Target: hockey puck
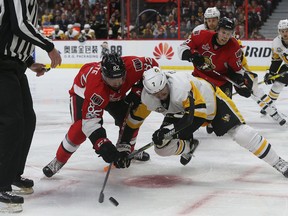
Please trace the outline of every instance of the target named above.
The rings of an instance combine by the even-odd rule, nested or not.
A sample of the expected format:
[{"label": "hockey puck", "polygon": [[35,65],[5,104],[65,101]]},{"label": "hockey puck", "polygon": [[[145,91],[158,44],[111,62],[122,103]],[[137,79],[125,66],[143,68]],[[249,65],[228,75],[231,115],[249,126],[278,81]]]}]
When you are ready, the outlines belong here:
[{"label": "hockey puck", "polygon": [[112,197],[109,198],[109,199],[112,204],[116,206],[120,205],[119,204],[117,200]]}]

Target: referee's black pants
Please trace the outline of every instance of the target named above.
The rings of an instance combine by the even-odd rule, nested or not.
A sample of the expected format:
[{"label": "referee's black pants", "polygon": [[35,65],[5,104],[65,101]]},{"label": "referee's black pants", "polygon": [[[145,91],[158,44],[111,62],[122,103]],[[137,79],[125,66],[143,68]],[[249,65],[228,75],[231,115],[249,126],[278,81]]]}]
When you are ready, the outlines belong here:
[{"label": "referee's black pants", "polygon": [[30,90],[27,78],[25,72],[27,68],[25,64],[16,61],[5,59],[6,60],[0,59],[0,191],[10,191],[12,182],[23,174],[27,156],[29,151],[35,129],[36,119]]}]

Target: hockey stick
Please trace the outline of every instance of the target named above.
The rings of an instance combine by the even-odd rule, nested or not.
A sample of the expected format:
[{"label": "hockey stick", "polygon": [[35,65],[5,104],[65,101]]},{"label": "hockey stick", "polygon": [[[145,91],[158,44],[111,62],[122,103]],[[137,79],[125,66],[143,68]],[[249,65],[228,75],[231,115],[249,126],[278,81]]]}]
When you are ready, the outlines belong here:
[{"label": "hockey stick", "polygon": [[[274,80],[280,77],[283,77],[286,73],[287,75],[288,71],[286,71],[280,74],[278,74],[268,77],[268,80]],[[261,84],[265,83],[264,79],[263,81],[258,82],[257,85],[261,85]],[[231,95],[233,96],[237,94],[239,93],[236,92]]]},{"label": "hockey stick", "polygon": [[[269,77],[268,76],[268,80],[274,80],[280,77],[283,77],[286,73],[287,75],[288,71],[286,71],[280,74],[273,75]],[[261,84],[265,83],[264,79],[263,81],[258,82],[258,85]]]},{"label": "hockey stick", "polygon": [[225,76],[214,70],[212,70],[213,72],[214,73],[223,78],[227,81],[229,82],[238,88],[241,88],[241,86],[226,76]]},{"label": "hockey stick", "polygon": [[[234,81],[227,77],[214,70],[213,71],[213,72],[226,80],[235,86],[239,88],[240,88],[242,87],[238,84],[234,82]],[[252,90],[250,90],[250,93],[262,103],[264,103],[266,106],[271,107],[271,104],[268,103],[262,100],[261,98],[257,97],[254,95]],[[281,114],[285,116],[285,115],[281,113]],[[277,111],[278,113],[280,112],[278,111]]]},{"label": "hockey stick", "polygon": [[110,163],[108,170],[106,174],[105,179],[103,184],[102,189],[99,195],[99,200],[98,198],[99,203],[103,203],[104,199],[104,191],[106,184],[108,180],[108,179],[111,169],[113,163]]},{"label": "hockey stick", "polygon": [[[98,201],[100,202],[98,203],[103,203],[104,201],[104,190],[107,183],[110,172],[112,168],[113,163],[112,161],[109,165],[105,178],[103,184],[102,189],[99,195]],[[125,117],[123,121],[123,123],[121,127],[121,129],[122,133],[120,134],[119,135],[117,142],[118,143],[120,142],[123,132],[124,128],[126,124],[126,120],[130,112],[132,105],[132,103],[130,103]]]}]

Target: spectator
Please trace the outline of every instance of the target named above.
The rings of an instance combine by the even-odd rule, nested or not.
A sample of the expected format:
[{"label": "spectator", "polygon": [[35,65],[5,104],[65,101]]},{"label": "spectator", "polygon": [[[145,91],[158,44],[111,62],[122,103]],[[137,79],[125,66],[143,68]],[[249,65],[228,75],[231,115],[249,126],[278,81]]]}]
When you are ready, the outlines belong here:
[{"label": "spectator", "polygon": [[187,22],[186,27],[187,31],[191,32],[196,26],[196,19],[195,15],[192,14],[190,18]]},{"label": "spectator", "polygon": [[167,34],[167,38],[172,39],[177,39],[178,37],[178,35],[176,31],[175,27],[170,27],[168,33]]},{"label": "spectator", "polygon": [[117,39],[118,35],[118,29],[120,28],[120,24],[117,19],[113,16],[110,18],[110,21],[109,26],[112,32],[111,39]]},{"label": "spectator", "polygon": [[251,35],[251,39],[258,40],[262,40],[266,38],[261,34],[257,28],[255,29],[254,29]]},{"label": "spectator", "polygon": [[68,18],[67,20],[67,15],[63,13],[61,15],[61,19],[55,24],[58,24],[61,30],[62,29],[64,32],[67,31],[67,27],[69,23]]},{"label": "spectator", "polygon": [[108,30],[107,25],[105,21],[105,19],[101,19],[103,20],[100,20],[100,22],[96,21],[97,22],[93,22],[92,26],[91,24],[91,30],[92,28],[95,32],[95,37],[98,39],[107,39],[108,37]]},{"label": "spectator", "polygon": [[151,25],[152,24],[148,23],[147,22],[146,27],[143,31],[143,38],[150,38],[150,39],[154,37],[153,34],[151,27]]},{"label": "spectator", "polygon": [[50,21],[49,17],[47,16],[43,16],[42,19],[43,19],[42,22],[42,26],[48,26],[52,24]]},{"label": "spectator", "polygon": [[[158,37],[159,35],[160,34],[164,32],[165,36],[166,35],[166,31],[165,28],[162,24],[161,21],[157,21],[154,27],[153,34],[154,38],[160,38],[163,36]],[[165,31],[163,31],[164,29]]]},{"label": "spectator", "polygon": [[44,25],[51,25],[51,23],[53,20],[53,15],[51,14],[49,9],[45,9],[44,13],[41,18],[41,24]]}]

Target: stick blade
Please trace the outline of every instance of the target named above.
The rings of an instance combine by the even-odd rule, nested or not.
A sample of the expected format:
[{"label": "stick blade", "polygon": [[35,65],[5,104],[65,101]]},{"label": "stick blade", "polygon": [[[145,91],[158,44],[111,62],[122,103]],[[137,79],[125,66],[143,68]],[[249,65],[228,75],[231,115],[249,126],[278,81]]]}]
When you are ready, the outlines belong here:
[{"label": "stick blade", "polygon": [[103,203],[104,201],[104,193],[102,191],[99,195],[98,203],[99,201],[99,203]]}]

